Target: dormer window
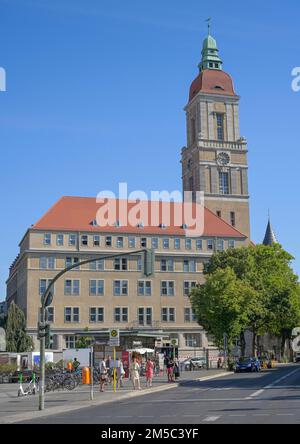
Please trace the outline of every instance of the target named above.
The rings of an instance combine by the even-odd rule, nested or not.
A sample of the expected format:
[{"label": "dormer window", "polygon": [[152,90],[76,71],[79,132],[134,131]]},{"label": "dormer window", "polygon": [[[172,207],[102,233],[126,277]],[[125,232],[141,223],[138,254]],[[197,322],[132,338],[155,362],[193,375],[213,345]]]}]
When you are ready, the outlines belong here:
[{"label": "dormer window", "polygon": [[137,227],[140,228],[144,228],[144,226],[143,222],[141,222],[137,224]]},{"label": "dormer window", "polygon": [[95,227],[98,226],[97,221],[95,218],[91,223],[91,225]]},{"label": "dormer window", "polygon": [[162,223],[158,226],[162,229],[166,229],[166,225],[163,223]]},{"label": "dormer window", "polygon": [[214,88],[214,89],[223,90],[225,89],[223,87],[219,85],[215,85]]}]

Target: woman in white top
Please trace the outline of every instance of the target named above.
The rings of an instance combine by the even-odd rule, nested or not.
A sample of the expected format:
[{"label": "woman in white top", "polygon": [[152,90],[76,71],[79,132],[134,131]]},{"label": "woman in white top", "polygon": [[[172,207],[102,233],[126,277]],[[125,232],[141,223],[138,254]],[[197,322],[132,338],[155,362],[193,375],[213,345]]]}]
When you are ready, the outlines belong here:
[{"label": "woman in white top", "polygon": [[138,389],[141,390],[140,383],[140,366],[138,363],[136,358],[134,358],[130,366],[130,375],[133,385],[135,391],[138,387]]},{"label": "woman in white top", "polygon": [[103,390],[104,385],[107,380],[107,370],[108,372],[106,365],[105,358],[102,359],[104,360],[101,360],[99,365],[100,369],[100,391],[103,392],[104,392],[104,388]]}]

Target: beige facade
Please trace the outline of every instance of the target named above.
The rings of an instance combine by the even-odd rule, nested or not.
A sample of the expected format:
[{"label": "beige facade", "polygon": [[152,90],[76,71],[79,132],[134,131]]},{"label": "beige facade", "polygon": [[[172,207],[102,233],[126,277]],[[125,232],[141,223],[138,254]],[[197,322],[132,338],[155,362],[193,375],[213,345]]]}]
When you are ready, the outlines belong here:
[{"label": "beige facade", "polygon": [[[20,245],[20,255],[11,269],[7,285],[7,298],[8,304],[13,300],[25,311],[28,331],[34,338],[37,346],[36,336],[41,294],[49,280],[74,260],[79,262],[94,257],[102,257],[112,254],[129,253],[127,260],[123,264],[125,271],[116,270],[120,265],[113,259],[107,259],[97,265],[99,270],[92,269],[90,264],[82,266],[77,270],[70,271],[55,283],[53,303],[51,307],[52,322],[51,328],[55,349],[60,349],[74,345],[76,335],[83,332],[87,328],[102,340],[107,337],[109,328],[119,328],[130,343],[130,338],[149,336],[154,344],[155,337],[178,337],[181,356],[190,355],[209,346],[206,334],[193,317],[192,310],[188,295],[191,286],[203,282],[203,266],[209,259],[212,253],[211,247],[213,239],[204,237],[200,239],[189,238],[159,234],[145,235],[92,232],[72,232],[29,229]],[[132,251],[155,246],[155,274],[147,279],[143,273],[143,260],[141,255],[129,255]],[[219,248],[238,247],[244,244],[245,239],[239,237],[219,239]],[[119,282],[124,286],[124,295],[118,294]],[[111,246],[106,246],[107,240],[111,240]],[[76,243],[71,245],[70,237]],[[142,296],[141,291],[150,294]]]}]

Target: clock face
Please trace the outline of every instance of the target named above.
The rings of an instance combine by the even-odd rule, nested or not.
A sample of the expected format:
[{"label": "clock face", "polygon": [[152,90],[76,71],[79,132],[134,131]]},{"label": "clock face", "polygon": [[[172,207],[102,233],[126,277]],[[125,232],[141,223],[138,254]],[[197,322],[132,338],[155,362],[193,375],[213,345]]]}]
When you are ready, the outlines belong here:
[{"label": "clock face", "polygon": [[226,153],[224,152],[222,152],[218,154],[217,159],[217,163],[222,166],[229,164],[230,160],[230,156]]}]

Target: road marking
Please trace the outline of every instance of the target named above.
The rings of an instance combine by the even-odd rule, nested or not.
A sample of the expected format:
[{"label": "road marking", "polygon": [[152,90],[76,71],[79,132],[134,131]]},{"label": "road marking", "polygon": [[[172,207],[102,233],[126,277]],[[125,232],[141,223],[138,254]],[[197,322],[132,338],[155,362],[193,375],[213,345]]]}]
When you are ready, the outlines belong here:
[{"label": "road marking", "polygon": [[258,396],[264,392],[265,390],[273,388],[277,384],[282,381],[286,379],[296,373],[300,371],[299,367],[298,369],[292,371],[287,374],[276,380],[272,383],[253,393],[244,399],[249,400],[250,400]]},{"label": "road marking", "polygon": [[138,418],[154,418],[154,416],[138,416]]},{"label": "road marking", "polygon": [[213,422],[219,419],[221,417],[219,416],[208,416],[210,417],[205,417],[207,418],[203,419],[203,421],[208,422]]},{"label": "road marking", "polygon": [[257,417],[262,416],[270,416],[270,414],[253,414],[253,416],[259,416]]},{"label": "road marking", "polygon": [[116,418],[132,418],[132,416],[116,416]]},{"label": "road marking", "polygon": [[198,419],[199,415],[183,415],[183,417],[197,417]]},{"label": "road marking", "polygon": [[276,416],[294,416],[294,414],[290,413],[283,413],[279,414],[276,414]]},{"label": "road marking", "polygon": [[237,414],[233,415],[227,415],[230,417],[245,417],[248,415],[244,414]]}]

